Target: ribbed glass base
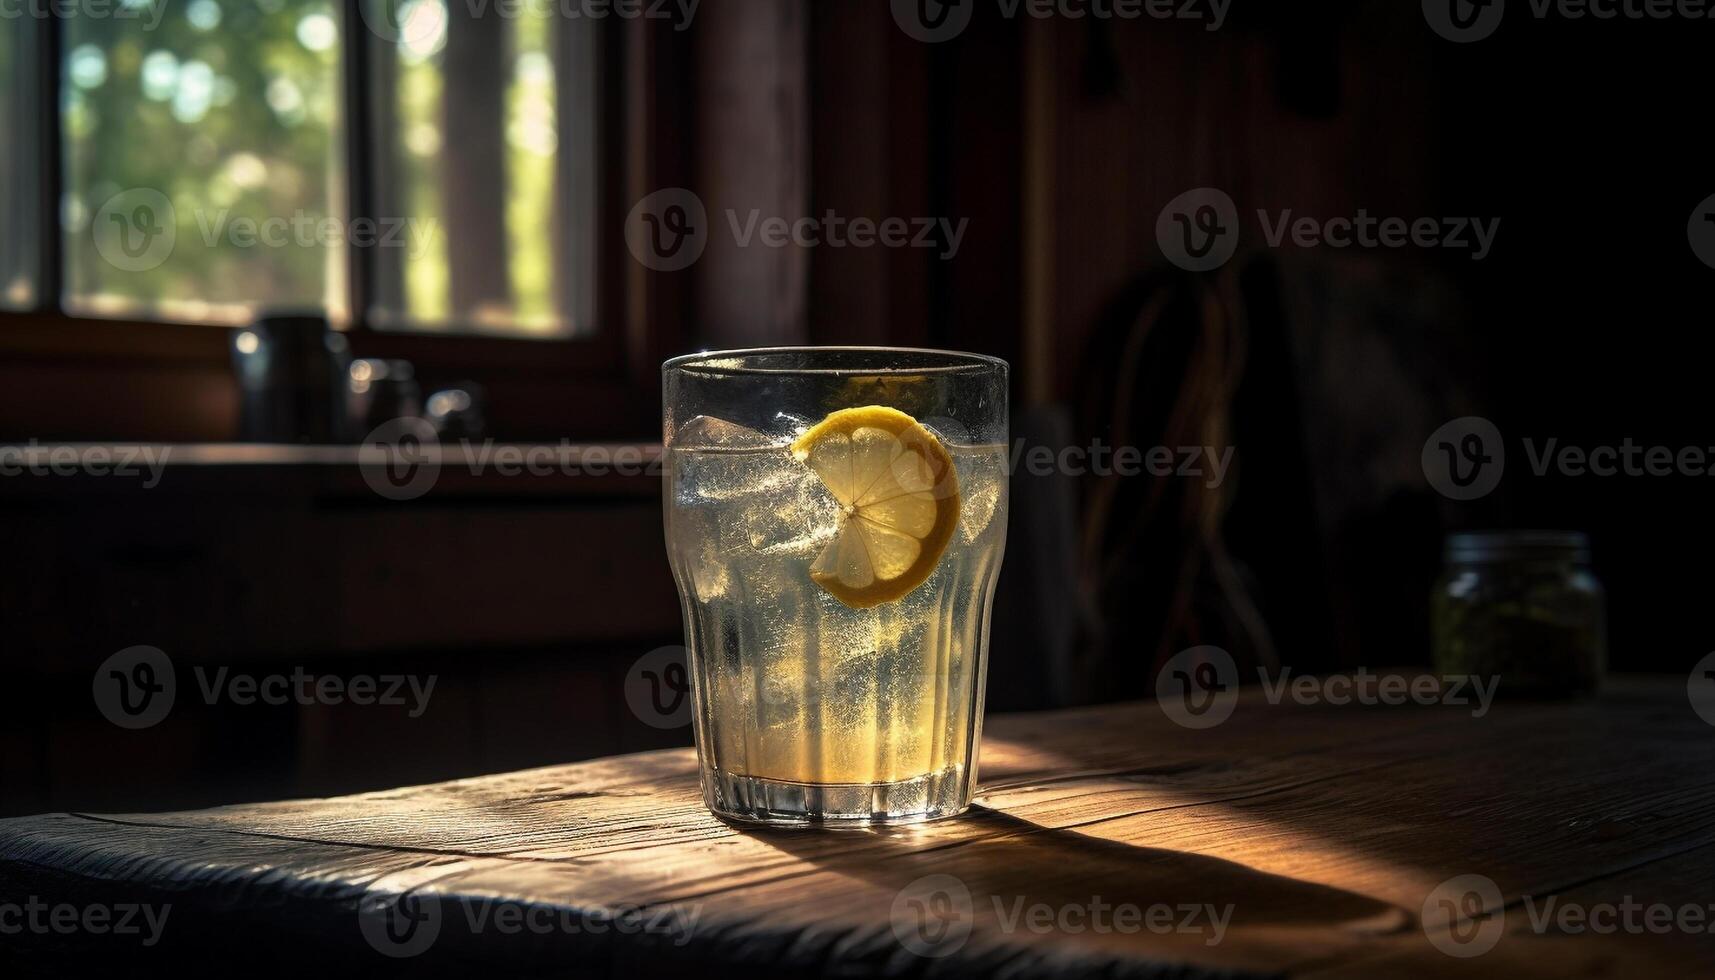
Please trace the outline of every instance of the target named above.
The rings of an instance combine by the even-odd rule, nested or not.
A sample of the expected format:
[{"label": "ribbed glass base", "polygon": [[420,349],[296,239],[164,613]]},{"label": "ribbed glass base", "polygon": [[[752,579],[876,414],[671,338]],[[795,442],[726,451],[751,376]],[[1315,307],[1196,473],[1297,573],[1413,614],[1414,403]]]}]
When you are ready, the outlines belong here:
[{"label": "ribbed glass base", "polygon": [[970,806],[970,784],[960,766],[898,782],[867,784],[817,784],[782,781],[712,770],[704,772],[704,793],[707,804],[717,816],[741,822],[780,826],[843,828],[861,828],[919,822],[958,815]]}]

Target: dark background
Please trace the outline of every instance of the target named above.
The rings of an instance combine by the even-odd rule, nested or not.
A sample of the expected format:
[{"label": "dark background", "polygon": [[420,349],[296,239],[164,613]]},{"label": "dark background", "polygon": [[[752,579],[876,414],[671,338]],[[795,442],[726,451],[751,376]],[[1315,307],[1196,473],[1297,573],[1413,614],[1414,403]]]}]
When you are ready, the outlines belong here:
[{"label": "dark background", "polygon": [[[600,239],[613,295],[603,304],[626,339],[607,360],[518,351],[519,342],[353,336],[357,352],[413,357],[428,382],[474,376],[492,390],[491,434],[503,440],[657,440],[658,360],[690,349],[786,343],[924,345],[995,353],[1013,362],[1015,436],[1034,444],[1234,445],[1239,473],[1215,492],[1178,480],[1018,477],[991,657],[991,710],[1149,696],[1156,662],[1206,641],[1303,671],[1428,663],[1427,605],[1446,531],[1481,526],[1587,530],[1608,596],[1611,669],[1680,673],[1707,651],[1708,477],[1535,477],[1521,441],[1708,447],[1709,268],[1687,247],[1686,222],[1715,187],[1700,111],[1708,81],[1709,22],[1536,20],[1520,2],[1492,39],[1459,46],[1434,35],[1416,3],[1236,4],[1222,32],[1193,23],[1005,20],[984,3],[960,38],[934,46],[912,41],[879,2],[707,2],[693,28],[616,45],[632,157],[607,193]],[[0,478],[0,638],[9,672],[0,731],[0,812],[144,809],[356,791],[689,742],[689,730],[642,725],[622,697],[627,671],[644,652],[680,641],[654,478],[456,479],[407,504],[380,499],[341,466],[184,467],[151,492],[110,480]],[[231,440],[239,412],[223,328],[74,319],[49,311],[0,315],[0,440]],[[946,263],[918,250],[723,250],[681,274],[633,269],[618,230],[632,201],[667,185],[692,187],[711,206],[971,219],[962,252]],[[348,707],[207,708],[190,697],[194,663],[252,670],[439,674],[428,714]],[[1305,216],[1501,217],[1495,251],[1482,263],[1451,251],[1266,248],[1254,214],[1288,209]],[[89,697],[93,668],[117,649],[145,643],[166,649],[179,667],[180,707],[155,729],[124,733],[104,721]],[[1154,236],[1165,203],[1196,186],[1225,189],[1245,221],[1238,258],[1218,273],[1190,276],[1165,263]],[[1505,434],[1509,467],[1495,494],[1466,505],[1436,495],[1417,464],[1425,438],[1446,420],[1475,413]]]}]

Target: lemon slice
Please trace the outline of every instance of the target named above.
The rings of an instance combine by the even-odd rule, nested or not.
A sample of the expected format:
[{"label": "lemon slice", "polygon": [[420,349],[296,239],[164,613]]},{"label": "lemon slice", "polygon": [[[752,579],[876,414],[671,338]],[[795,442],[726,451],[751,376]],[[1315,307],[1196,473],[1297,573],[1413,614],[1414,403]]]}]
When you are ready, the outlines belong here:
[{"label": "lemon slice", "polygon": [[843,512],[838,533],[809,569],[812,579],[850,608],[869,608],[899,599],[921,585],[936,567],[957,525],[960,507],[957,479],[951,457],[937,438],[908,414],[880,405],[835,411],[794,441],[790,450],[795,459],[808,465],[837,501]]}]

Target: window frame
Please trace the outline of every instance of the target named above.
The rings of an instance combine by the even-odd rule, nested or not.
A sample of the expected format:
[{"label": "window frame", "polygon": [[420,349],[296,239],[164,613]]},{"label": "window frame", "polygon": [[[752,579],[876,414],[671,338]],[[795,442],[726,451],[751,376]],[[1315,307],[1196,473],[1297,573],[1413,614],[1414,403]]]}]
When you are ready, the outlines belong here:
[{"label": "window frame", "polygon": [[[658,428],[658,364],[684,344],[686,277],[654,272],[628,260],[623,234],[624,203],[683,180],[686,121],[682,104],[685,39],[668,24],[641,18],[606,20],[599,25],[596,221],[593,262],[594,310],[591,333],[566,337],[511,337],[458,328],[432,332],[376,329],[369,321],[367,294],[374,261],[365,248],[347,247],[349,323],[342,328],[355,356],[412,360],[426,387],[467,378],[488,389],[490,428],[501,438],[602,438],[651,434]],[[41,192],[35,216],[40,250],[32,310],[0,309],[0,351],[28,362],[90,363],[123,360],[139,373],[167,366],[229,372],[231,325],[147,317],[99,317],[69,311],[65,304],[65,252],[58,211],[65,179],[60,101],[64,54],[64,25],[58,17],[19,20],[35,62],[39,91],[33,129]],[[347,212],[353,219],[367,213],[370,150],[360,133],[367,132],[370,43],[352,41],[360,0],[342,0],[341,77]],[[235,414],[229,427],[218,421],[187,438],[206,438],[211,430],[237,429]],[[134,431],[122,409],[114,411],[115,433]],[[163,413],[184,415],[184,405]]]}]

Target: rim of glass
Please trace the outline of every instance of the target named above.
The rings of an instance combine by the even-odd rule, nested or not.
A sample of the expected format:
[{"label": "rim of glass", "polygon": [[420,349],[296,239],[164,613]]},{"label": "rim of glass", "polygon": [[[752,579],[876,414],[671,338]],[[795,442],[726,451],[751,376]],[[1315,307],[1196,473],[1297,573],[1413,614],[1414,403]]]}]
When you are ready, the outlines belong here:
[{"label": "rim of glass", "polygon": [[[664,362],[663,371],[694,371],[701,373],[724,375],[826,375],[957,374],[1010,369],[1008,362],[998,357],[970,352],[923,348],[874,346],[780,346],[700,352],[676,356]],[[818,367],[814,366],[768,367],[742,363],[726,364],[715,362],[748,360],[781,355],[890,355],[901,356],[907,363],[880,367]],[[923,363],[908,363],[914,357],[923,359]]]}]

